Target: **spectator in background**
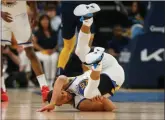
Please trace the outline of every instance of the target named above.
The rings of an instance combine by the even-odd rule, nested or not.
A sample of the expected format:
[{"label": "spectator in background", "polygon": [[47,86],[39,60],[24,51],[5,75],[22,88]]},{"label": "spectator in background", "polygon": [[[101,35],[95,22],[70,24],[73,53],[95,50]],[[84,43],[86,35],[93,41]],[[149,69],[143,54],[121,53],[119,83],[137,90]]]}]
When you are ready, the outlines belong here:
[{"label": "spectator in background", "polygon": [[48,4],[48,6],[46,8],[46,13],[51,19],[51,26],[54,31],[58,32],[58,50],[60,51],[61,50],[63,46],[62,33],[60,28],[61,26],[61,20],[60,16],[57,15],[56,7],[57,5],[56,6],[53,4]]},{"label": "spectator in background", "polygon": [[56,68],[56,64],[58,60],[57,43],[57,32],[52,29],[51,24],[51,20],[49,16],[47,15],[43,15],[39,17],[38,29],[39,30],[35,31],[33,39],[34,43],[34,48],[39,52],[36,52],[36,54],[38,57],[43,63],[45,72],[47,79],[52,80],[55,78]]},{"label": "spectator in background", "polygon": [[134,1],[132,4],[132,10],[129,16],[129,20],[130,19],[132,23],[131,30],[131,39],[134,39],[135,37],[144,33],[143,27],[144,25],[144,20],[146,12],[146,7],[144,5],[137,1]]},{"label": "spectator in background", "polygon": [[128,45],[129,41],[129,38],[124,36],[123,35],[123,30],[121,26],[119,25],[115,25],[113,29],[113,36],[111,40],[110,42],[109,40],[108,47],[109,45],[108,53],[109,53],[115,57],[118,57],[120,53],[121,50],[127,45]]},{"label": "spectator in background", "polygon": [[138,13],[138,9],[139,11],[138,6],[138,2],[137,1],[133,1],[132,4],[131,8],[131,12],[129,14],[130,17],[135,17]]},{"label": "spectator in background", "polygon": [[56,15],[56,6],[52,4],[51,4],[49,5],[48,5],[46,9],[46,13],[51,19],[51,26],[54,31],[58,31],[60,27],[61,23],[61,18],[60,17]]}]

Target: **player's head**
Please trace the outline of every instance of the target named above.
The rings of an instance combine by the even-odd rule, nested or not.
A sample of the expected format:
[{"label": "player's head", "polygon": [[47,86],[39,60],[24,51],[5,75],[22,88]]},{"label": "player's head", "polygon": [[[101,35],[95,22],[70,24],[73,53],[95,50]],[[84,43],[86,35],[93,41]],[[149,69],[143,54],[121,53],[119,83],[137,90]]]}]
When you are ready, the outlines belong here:
[{"label": "player's head", "polygon": [[114,25],[113,29],[113,33],[115,37],[121,37],[122,35],[122,30],[123,32],[121,25],[117,24],[118,25]]},{"label": "player's head", "polygon": [[56,6],[52,4],[51,4],[47,6],[46,9],[46,14],[51,18],[55,17],[56,15]]},{"label": "player's head", "polygon": [[50,31],[51,33],[52,29],[51,26],[50,17],[48,15],[44,14],[40,16],[39,19],[38,26],[40,31],[41,29],[43,31],[45,29]]},{"label": "player's head", "polygon": [[132,3],[131,10],[133,14],[137,14],[138,10],[138,6],[139,8],[138,3],[139,2],[135,1],[133,2]]},{"label": "player's head", "polygon": [[[72,102],[73,98],[73,95],[70,93],[63,90],[62,90],[56,103],[57,106],[61,106],[63,104],[67,104],[68,102],[68,104]],[[49,103],[50,103],[52,96],[53,91],[50,91],[48,94],[47,99]]]}]

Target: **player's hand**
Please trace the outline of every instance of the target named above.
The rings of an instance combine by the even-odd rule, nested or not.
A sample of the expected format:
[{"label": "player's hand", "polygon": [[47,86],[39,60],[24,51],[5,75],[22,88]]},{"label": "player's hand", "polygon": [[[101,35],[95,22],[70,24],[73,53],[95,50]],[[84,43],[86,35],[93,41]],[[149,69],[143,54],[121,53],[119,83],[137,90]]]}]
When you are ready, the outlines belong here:
[{"label": "player's hand", "polygon": [[37,112],[41,112],[48,111],[49,112],[55,108],[55,105],[53,104],[49,104],[45,106],[38,110],[37,111]]},{"label": "player's hand", "polygon": [[10,55],[11,52],[9,48],[8,47],[6,48],[2,51],[3,54]]},{"label": "player's hand", "polygon": [[10,13],[1,11],[1,16],[4,21],[9,22],[9,23],[13,21],[13,20]]}]

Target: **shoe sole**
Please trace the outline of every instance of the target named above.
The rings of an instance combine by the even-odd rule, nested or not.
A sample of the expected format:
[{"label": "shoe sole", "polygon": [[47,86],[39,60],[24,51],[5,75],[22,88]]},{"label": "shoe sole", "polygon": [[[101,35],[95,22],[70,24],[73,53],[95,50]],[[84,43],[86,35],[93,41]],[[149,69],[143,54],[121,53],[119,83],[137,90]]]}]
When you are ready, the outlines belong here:
[{"label": "shoe sole", "polygon": [[[92,13],[92,14],[97,12],[100,11],[100,8],[97,4],[93,3],[88,5],[84,4],[78,5],[74,10],[73,12],[75,16],[84,16],[90,13]],[[90,9],[87,8],[94,8],[89,10]]]}]

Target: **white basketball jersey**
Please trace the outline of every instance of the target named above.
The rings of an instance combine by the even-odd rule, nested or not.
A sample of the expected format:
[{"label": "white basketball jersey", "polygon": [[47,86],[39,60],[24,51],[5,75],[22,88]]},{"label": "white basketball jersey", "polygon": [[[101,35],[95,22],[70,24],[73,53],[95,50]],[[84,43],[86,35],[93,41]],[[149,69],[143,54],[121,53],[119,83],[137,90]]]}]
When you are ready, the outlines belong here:
[{"label": "white basketball jersey", "polygon": [[88,77],[89,79],[88,75],[89,76],[91,72],[91,70],[88,71],[81,75],[76,77],[69,78],[71,81],[69,87],[65,90],[71,93],[74,93],[75,94],[74,101],[74,107],[77,108],[78,108],[78,107],[80,103],[81,102],[85,99],[86,99],[84,96],[84,91],[86,86],[88,82]]},{"label": "white basketball jersey", "polygon": [[91,72],[91,70],[88,71],[83,74],[79,76],[77,76],[71,79],[73,80],[71,81],[69,87],[67,88],[67,92],[68,91],[75,94],[75,95],[79,95],[83,96],[84,95],[84,91],[86,86],[88,82],[89,76]]}]

